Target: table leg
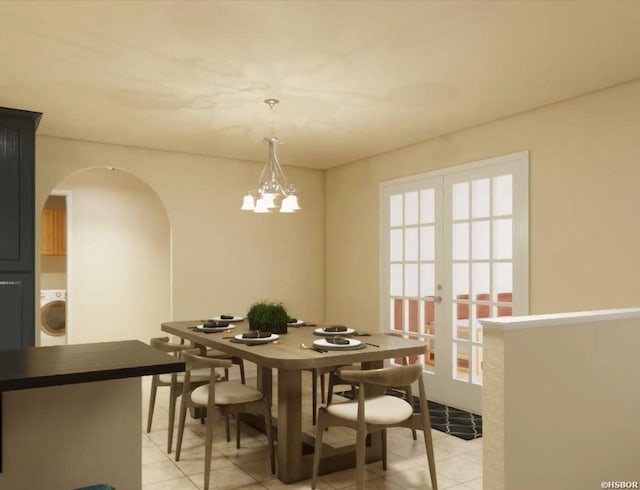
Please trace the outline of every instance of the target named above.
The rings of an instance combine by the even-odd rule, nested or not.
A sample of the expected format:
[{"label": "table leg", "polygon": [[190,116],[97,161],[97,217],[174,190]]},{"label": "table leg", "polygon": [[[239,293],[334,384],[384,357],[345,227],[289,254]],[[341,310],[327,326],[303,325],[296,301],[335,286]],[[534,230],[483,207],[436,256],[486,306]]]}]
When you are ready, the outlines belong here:
[{"label": "table leg", "polygon": [[291,370],[279,369],[278,374],[278,444],[277,448],[278,478],[285,483],[290,483],[302,480],[305,476],[305,465],[303,465],[302,444],[301,370]]}]

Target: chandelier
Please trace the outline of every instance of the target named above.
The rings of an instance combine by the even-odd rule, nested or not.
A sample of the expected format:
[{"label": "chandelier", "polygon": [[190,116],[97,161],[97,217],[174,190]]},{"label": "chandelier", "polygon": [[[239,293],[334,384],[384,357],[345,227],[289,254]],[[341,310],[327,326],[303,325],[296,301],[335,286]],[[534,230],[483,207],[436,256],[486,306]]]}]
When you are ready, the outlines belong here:
[{"label": "chandelier", "polygon": [[[256,196],[250,191],[244,196],[241,209],[258,213],[268,213],[279,207],[279,212],[284,213],[292,213],[301,209],[298,204],[298,201],[294,186],[287,183],[284,173],[277,158],[276,150],[279,140],[273,134],[273,116],[272,119],[272,135],[263,139],[269,146],[268,156],[259,179],[257,189],[255,192]],[[279,99],[269,98],[263,101],[270,107],[271,115],[275,105],[279,103]]]}]

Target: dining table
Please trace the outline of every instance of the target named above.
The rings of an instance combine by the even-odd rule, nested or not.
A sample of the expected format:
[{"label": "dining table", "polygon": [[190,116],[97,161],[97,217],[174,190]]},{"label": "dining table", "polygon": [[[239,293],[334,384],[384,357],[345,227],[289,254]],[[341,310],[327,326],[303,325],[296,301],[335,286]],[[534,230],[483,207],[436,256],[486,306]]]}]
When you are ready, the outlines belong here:
[{"label": "dining table", "polygon": [[[309,348],[319,337],[317,329],[327,326],[307,323],[297,327],[289,326],[286,334],[280,334],[277,341],[260,344],[250,344],[239,342],[235,339],[236,335],[250,331],[248,322],[244,320],[232,324],[235,328],[222,332],[210,333],[194,330],[203,320],[163,322],[160,328],[165,332],[190,341],[195,345],[223,351],[257,364],[257,388],[267,397],[272,400],[273,372],[277,371],[277,419],[276,423],[277,445],[277,476],[283,483],[291,483],[307,479],[311,476],[315,437],[302,431],[302,371],[360,363],[363,369],[383,367],[384,360],[425,354],[425,341],[380,333],[366,333],[364,337],[355,332],[354,338],[362,341],[364,348],[349,350],[331,350],[319,352]],[[335,448],[323,445],[320,473],[328,473],[355,466],[355,445]],[[367,462],[379,460],[382,454],[379,438],[371,438],[367,453]]]}]

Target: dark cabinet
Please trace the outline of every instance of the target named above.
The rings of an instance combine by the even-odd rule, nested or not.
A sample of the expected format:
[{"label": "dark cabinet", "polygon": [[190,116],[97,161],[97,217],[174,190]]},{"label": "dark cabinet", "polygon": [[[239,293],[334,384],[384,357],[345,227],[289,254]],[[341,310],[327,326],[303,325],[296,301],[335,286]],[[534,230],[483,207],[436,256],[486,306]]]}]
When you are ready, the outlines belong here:
[{"label": "dark cabinet", "polygon": [[0,108],[0,349],[8,349],[35,345],[35,320],[34,261],[35,231],[34,227],[35,179],[35,132],[42,113],[4,108]]}]

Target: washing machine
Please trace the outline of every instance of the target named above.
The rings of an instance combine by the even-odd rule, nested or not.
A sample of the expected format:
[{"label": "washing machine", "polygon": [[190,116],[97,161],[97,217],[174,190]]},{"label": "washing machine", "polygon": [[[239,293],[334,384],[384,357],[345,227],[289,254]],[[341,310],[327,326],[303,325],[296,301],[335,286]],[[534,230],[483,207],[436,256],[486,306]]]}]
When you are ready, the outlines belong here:
[{"label": "washing machine", "polygon": [[40,346],[62,345],[66,344],[66,290],[41,290],[40,331]]}]

